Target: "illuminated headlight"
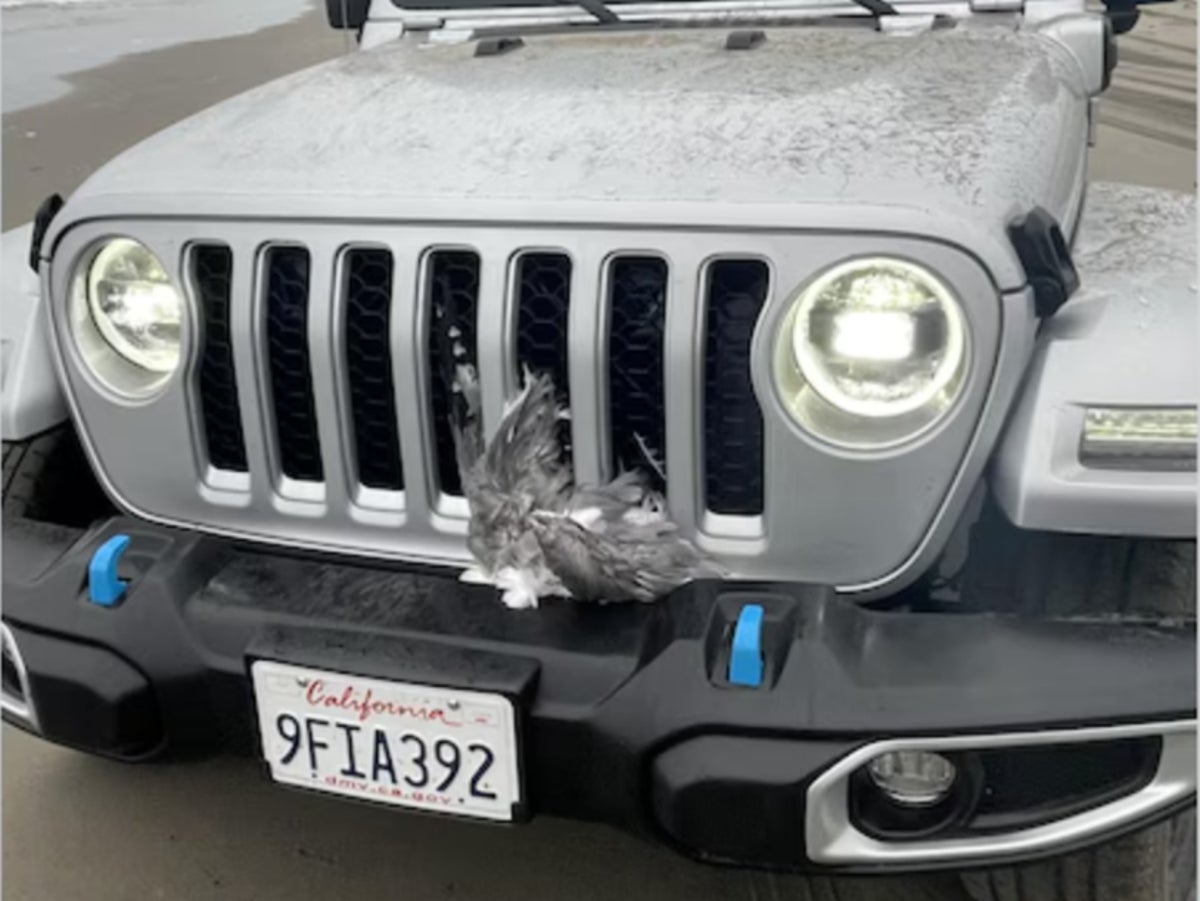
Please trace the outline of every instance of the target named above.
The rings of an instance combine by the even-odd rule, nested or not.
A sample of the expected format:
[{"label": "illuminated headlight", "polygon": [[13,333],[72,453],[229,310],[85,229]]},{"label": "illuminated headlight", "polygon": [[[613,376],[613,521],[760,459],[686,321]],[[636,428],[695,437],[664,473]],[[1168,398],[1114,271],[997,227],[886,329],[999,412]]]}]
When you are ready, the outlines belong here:
[{"label": "illuminated headlight", "polygon": [[1080,451],[1081,462],[1086,466],[1101,468],[1137,469],[1151,471],[1174,470],[1195,470],[1197,455],[1197,409],[1192,407],[1158,408],[1093,408],[1086,409]]},{"label": "illuminated headlight", "polygon": [[785,406],[798,423],[826,439],[850,445],[876,446],[905,440],[932,424],[951,406],[964,386],[970,340],[961,306],[949,288],[928,269],[893,257],[852,260],[828,270],[798,294],[777,336],[773,372]]},{"label": "illuminated headlight", "polygon": [[107,344],[126,361],[151,373],[165,374],[174,371],[179,362],[182,300],[157,257],[145,246],[131,239],[119,238],[107,243],[93,258],[87,271],[85,285],[87,307],[94,325]]}]

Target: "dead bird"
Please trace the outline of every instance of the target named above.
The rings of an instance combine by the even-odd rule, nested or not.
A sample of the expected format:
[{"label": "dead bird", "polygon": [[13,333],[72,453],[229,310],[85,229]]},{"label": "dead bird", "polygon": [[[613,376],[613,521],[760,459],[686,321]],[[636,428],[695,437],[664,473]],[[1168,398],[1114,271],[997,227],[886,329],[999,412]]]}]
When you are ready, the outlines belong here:
[{"label": "dead bird", "polygon": [[467,542],[479,565],[463,575],[466,580],[490,582],[502,590],[503,603],[512,608],[536,607],[540,597],[556,596],[585,601],[650,601],[693,579],[719,575],[719,569],[682,536],[667,517],[664,499],[648,487],[640,473],[624,472],[605,485],[578,486],[558,440],[558,423],[565,417],[550,376],[525,373],[523,390],[506,408],[491,442],[484,441],[477,376],[471,365],[459,363],[453,383],[459,401],[453,405],[452,429],[463,488],[471,513]]}]

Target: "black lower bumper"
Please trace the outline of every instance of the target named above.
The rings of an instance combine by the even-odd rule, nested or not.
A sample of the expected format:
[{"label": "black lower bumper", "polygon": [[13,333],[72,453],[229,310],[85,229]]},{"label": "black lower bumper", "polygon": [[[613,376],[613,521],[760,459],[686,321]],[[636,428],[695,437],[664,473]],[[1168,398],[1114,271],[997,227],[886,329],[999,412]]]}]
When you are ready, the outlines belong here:
[{"label": "black lower bumper", "polygon": [[[701,858],[791,868],[814,867],[805,844],[806,792],[831,765],[870,742],[901,737],[987,735],[1188,720],[1195,717],[1195,638],[1192,624],[1134,624],[1111,621],[1031,621],[979,615],[875,612],[840,601],[823,587],[789,584],[711,583],[688,586],[657,605],[586,607],[557,603],[536,611],[506,611],[490,589],[460,584],[457,579],[264,554],[196,535],[117,518],[86,534],[17,520],[4,525],[3,618],[21,652],[39,733],[49,740],[124,759],[257,749],[247,660],[270,658],[359,675],[506,693],[518,701],[525,791],[530,811],[606,822],[658,838]],[[747,602],[763,606],[764,680],[758,689],[731,685],[726,677],[731,630]],[[88,602],[87,563],[103,540],[120,532],[132,537],[120,573],[130,584],[123,603],[108,609]]]}]

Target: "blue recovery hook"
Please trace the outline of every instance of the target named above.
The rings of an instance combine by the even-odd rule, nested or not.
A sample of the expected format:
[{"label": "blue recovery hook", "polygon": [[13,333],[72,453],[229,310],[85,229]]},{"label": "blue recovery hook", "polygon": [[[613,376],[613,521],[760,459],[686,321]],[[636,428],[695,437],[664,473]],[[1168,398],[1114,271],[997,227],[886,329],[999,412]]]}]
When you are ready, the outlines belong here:
[{"label": "blue recovery hook", "polygon": [[118,577],[117,570],[120,559],[130,543],[130,536],[123,534],[117,534],[104,542],[94,553],[88,567],[88,592],[90,601],[105,608],[114,606],[125,596],[127,584]]},{"label": "blue recovery hook", "polygon": [[754,604],[747,604],[740,611],[733,633],[728,676],[728,681],[732,684],[758,688],[763,683],[764,665],[761,640],[764,607]]}]

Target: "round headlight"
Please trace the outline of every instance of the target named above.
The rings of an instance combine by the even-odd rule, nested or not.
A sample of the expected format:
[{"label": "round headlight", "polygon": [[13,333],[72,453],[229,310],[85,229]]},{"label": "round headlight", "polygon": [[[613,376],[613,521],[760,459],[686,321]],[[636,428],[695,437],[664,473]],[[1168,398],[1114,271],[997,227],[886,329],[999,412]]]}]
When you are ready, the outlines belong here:
[{"label": "round headlight", "polygon": [[854,445],[879,445],[909,438],[938,419],[952,404],[963,386],[968,352],[968,334],[962,309],[950,289],[933,273],[915,264],[892,257],[852,260],[828,270],[801,291],[784,321],[775,352],[775,377],[788,410],[803,426],[831,440]]},{"label": "round headlight", "polygon": [[97,330],[111,348],[127,361],[149,372],[164,374],[174,371],[180,359],[180,334],[182,314],[182,300],[157,257],[145,246],[131,239],[117,238],[107,243],[93,258],[86,277],[87,306]]}]

